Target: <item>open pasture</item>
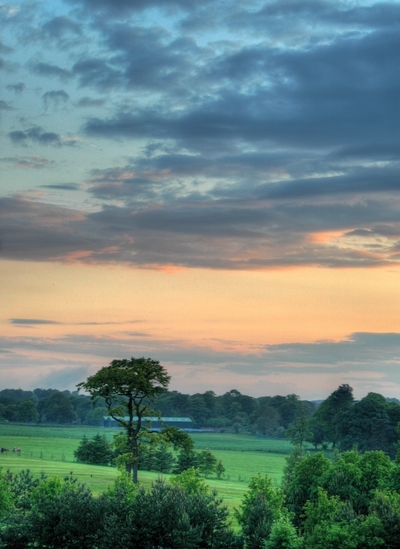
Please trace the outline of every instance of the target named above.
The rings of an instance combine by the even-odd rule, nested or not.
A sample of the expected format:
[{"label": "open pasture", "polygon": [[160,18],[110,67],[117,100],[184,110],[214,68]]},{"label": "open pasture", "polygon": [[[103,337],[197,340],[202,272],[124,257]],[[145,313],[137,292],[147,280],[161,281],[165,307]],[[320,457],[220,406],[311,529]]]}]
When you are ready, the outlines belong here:
[{"label": "open pasture", "polygon": [[206,432],[202,433],[189,433],[195,442],[196,449],[203,449],[208,448],[212,451],[217,450],[231,450],[237,452],[250,452],[273,453],[284,455],[290,454],[293,450],[293,446],[287,439],[276,439],[261,437],[249,434],[220,433],[216,432]]}]

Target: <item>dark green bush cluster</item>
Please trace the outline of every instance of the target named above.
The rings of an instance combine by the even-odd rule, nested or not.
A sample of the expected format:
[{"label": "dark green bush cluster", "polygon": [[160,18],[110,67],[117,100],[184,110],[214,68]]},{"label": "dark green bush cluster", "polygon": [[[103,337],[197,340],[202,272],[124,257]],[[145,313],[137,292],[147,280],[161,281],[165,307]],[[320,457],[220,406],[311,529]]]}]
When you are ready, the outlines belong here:
[{"label": "dark green bush cluster", "polygon": [[80,547],[87,549],[153,549],[161,547],[165,549],[225,549],[242,547],[241,538],[235,536],[228,521],[228,511],[215,492],[211,492],[199,481],[185,488],[186,479],[170,484],[158,479],[149,490],[137,488],[127,476],[121,474],[113,487],[95,498],[87,487],[71,477],[34,479],[28,471],[16,475],[8,474],[0,477],[0,547],[10,549],[25,549],[29,547],[37,547],[51,549],[69,549]]},{"label": "dark green bush cluster", "polygon": [[97,434],[90,439],[88,439],[85,434],[78,447],[74,452],[74,456],[78,462],[97,465],[108,465],[113,463],[115,456],[110,444],[107,440],[105,436],[101,436],[100,434]]}]

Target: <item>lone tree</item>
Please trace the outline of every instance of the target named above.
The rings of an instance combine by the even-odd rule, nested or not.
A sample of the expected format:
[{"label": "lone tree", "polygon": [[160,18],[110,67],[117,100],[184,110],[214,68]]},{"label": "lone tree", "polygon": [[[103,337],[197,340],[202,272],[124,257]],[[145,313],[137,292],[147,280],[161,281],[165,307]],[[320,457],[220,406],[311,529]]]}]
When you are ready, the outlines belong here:
[{"label": "lone tree", "polygon": [[127,440],[133,472],[133,482],[138,483],[139,447],[139,434],[142,428],[146,428],[144,417],[156,414],[151,407],[152,402],[161,394],[166,391],[169,384],[170,378],[163,366],[158,361],[147,358],[133,358],[129,359],[113,360],[109,366],[103,368],[84,382],[77,384],[78,390],[83,389],[89,393],[94,403],[99,399],[104,399],[110,416],[121,426],[126,430]]}]

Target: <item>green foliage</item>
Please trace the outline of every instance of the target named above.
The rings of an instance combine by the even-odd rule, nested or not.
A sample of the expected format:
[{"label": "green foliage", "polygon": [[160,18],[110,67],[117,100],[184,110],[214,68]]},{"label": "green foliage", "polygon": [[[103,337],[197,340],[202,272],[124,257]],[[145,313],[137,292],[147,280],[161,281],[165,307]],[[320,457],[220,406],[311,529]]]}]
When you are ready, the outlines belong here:
[{"label": "green foliage", "polygon": [[378,518],[383,526],[380,535],[383,539],[386,548],[391,549],[398,549],[400,546],[400,493],[387,490],[377,490],[370,504],[369,512],[373,516]]},{"label": "green foliage", "polygon": [[[140,412],[137,416],[138,422],[144,415],[151,415],[150,402],[154,400],[165,391],[171,378],[157,360],[131,357],[131,359],[113,360],[109,366],[103,368],[84,382],[78,384],[77,387],[88,392],[94,401],[104,399],[110,416],[117,420],[124,427],[128,427],[130,419],[134,417],[134,413]],[[129,420],[124,420],[125,413],[129,415]]]},{"label": "green foliage", "polygon": [[312,456],[306,456],[295,464],[289,478],[286,478],[283,486],[288,509],[294,514],[294,523],[297,528],[301,527],[304,518],[303,511],[305,504],[309,501],[315,501],[317,496],[322,476],[330,469],[331,465],[330,461],[320,452]]},{"label": "green foliage", "polygon": [[227,522],[227,511],[215,494],[201,491],[186,491],[178,485],[170,485],[159,479],[154,483],[149,491],[139,489],[135,501],[133,512],[134,520],[132,524],[131,540],[140,540],[140,549],[154,549],[154,547],[162,547],[166,549],[189,549],[200,548],[219,549],[238,548],[242,545],[235,537]]},{"label": "green foliage", "polygon": [[148,470],[154,470],[160,473],[170,473],[173,467],[175,462],[175,458],[169,451],[167,443],[164,441],[160,441],[160,442],[155,450],[152,455],[153,458],[151,468]]},{"label": "green foliage", "polygon": [[305,513],[304,529],[305,547],[308,549],[335,549],[339,548],[350,549],[354,549],[357,547],[350,523],[342,520],[345,504],[336,496],[329,497],[323,489],[319,488],[316,500],[307,502],[304,507]]},{"label": "green foliage", "polygon": [[322,476],[320,480],[320,484],[327,492],[331,496],[338,496],[341,500],[350,502],[353,508],[357,508],[361,505],[360,498],[360,488],[362,475],[362,471],[360,467],[360,455],[355,451],[339,454],[338,458],[333,462],[331,466]]},{"label": "green foliage", "polygon": [[97,465],[109,465],[114,459],[114,454],[109,443],[104,435],[96,434],[89,440],[85,435],[82,439],[78,447],[74,452],[74,456],[78,462]]},{"label": "green foliage", "polygon": [[[0,547],[7,549],[25,549],[29,547],[52,549],[70,549],[78,547],[89,549],[124,549],[128,547],[178,549],[215,549],[242,548],[241,540],[235,536],[228,522],[228,511],[216,494],[205,487],[204,480],[196,477],[196,472],[186,472],[171,485],[159,479],[147,490],[132,483],[130,477],[123,472],[112,486],[95,499],[87,487],[70,476],[63,479],[59,477],[44,477],[36,481],[27,473],[18,477],[10,475],[3,478],[5,484],[3,493],[8,493],[9,504],[3,507],[0,517]],[[29,499],[28,505],[24,502],[27,495]]]},{"label": "green foliage", "polygon": [[174,450],[180,450],[189,451],[193,450],[194,446],[194,442],[191,436],[176,427],[166,426],[159,434],[160,438],[173,446]]},{"label": "green foliage", "polygon": [[348,384],[343,384],[328,397],[319,407],[316,411],[313,418],[313,427],[318,426],[323,432],[323,437],[326,442],[331,442],[334,448],[341,438],[341,433],[342,427],[341,423],[344,415],[351,409],[354,403],[353,390]]},{"label": "green foliage", "polygon": [[285,436],[290,439],[291,443],[296,446],[303,447],[303,443],[308,440],[311,440],[313,436],[313,433],[310,428],[309,421],[304,414],[303,414],[296,418],[291,428],[287,429]]},{"label": "green foliage", "polygon": [[87,488],[70,477],[63,479],[57,478],[43,478],[37,483],[30,483],[30,506],[18,506],[18,499],[12,513],[6,518],[1,529],[0,543],[5,547],[14,549],[32,546],[37,547],[45,547],[49,549],[71,549],[78,546],[87,547],[93,547],[93,543],[96,538],[99,519],[96,502]]},{"label": "green foliage", "polygon": [[387,402],[383,396],[375,393],[369,393],[366,397],[356,403],[344,414],[341,417],[339,429],[340,433],[339,445],[341,450],[348,450],[355,446],[362,452],[376,450],[381,450],[388,454],[391,458],[394,458],[397,450],[397,426],[400,416],[400,406],[392,402]]},{"label": "green foliage", "polygon": [[0,518],[6,514],[12,506],[12,494],[10,485],[0,468]]},{"label": "green foliage", "polygon": [[138,491],[138,485],[132,483],[130,476],[125,472],[121,472],[115,481],[113,486],[109,488],[99,496],[98,501],[102,518],[98,532],[96,549],[125,549],[128,547],[133,547],[132,532],[134,531],[136,498]]},{"label": "green foliage", "polygon": [[219,479],[224,476],[225,472],[225,468],[223,465],[221,460],[219,460],[215,468],[215,471],[218,479]]},{"label": "green foliage", "polygon": [[108,414],[114,419],[125,429],[131,458],[130,463],[133,473],[133,482],[138,483],[139,453],[139,435],[141,430],[146,430],[147,426],[144,423],[144,417],[154,415],[151,405],[153,401],[167,389],[170,380],[170,376],[157,360],[133,357],[129,360],[113,360],[108,367],[104,367],[86,381],[76,385],[80,389],[87,390],[94,402],[103,399],[108,409]]},{"label": "green foliage", "polygon": [[10,489],[12,497],[14,510],[18,513],[24,514],[31,509],[31,499],[33,490],[39,485],[40,481],[45,479],[46,476],[43,472],[39,478],[34,478],[29,469],[20,471],[18,474],[14,474],[8,470],[5,477]]},{"label": "green foliage", "polygon": [[217,462],[216,458],[209,449],[197,452],[196,460],[197,466],[199,470],[206,478],[216,470]]},{"label": "green foliage", "polygon": [[29,423],[31,422],[35,423],[39,420],[39,416],[35,402],[30,399],[21,402],[18,406],[17,413],[17,417],[18,421]]},{"label": "green foliage", "polygon": [[369,505],[373,498],[376,490],[390,485],[391,471],[393,466],[388,456],[380,451],[371,451],[360,455],[358,463],[361,473],[361,477],[357,487],[358,491],[357,497],[354,503],[355,510],[361,514],[367,514]]},{"label": "green foliage", "polygon": [[303,545],[303,539],[297,534],[296,530],[290,521],[288,516],[286,513],[282,513],[280,517],[273,522],[269,539],[265,545],[265,549],[302,549]]},{"label": "green foliage", "polygon": [[53,395],[41,402],[39,408],[41,421],[46,422],[50,422],[62,424],[73,423],[77,418],[76,414],[68,396],[62,392],[55,392]]},{"label": "green foliage", "polygon": [[170,481],[171,485],[178,487],[183,490],[189,494],[198,493],[207,494],[209,490],[204,480],[199,475],[199,470],[193,467],[184,471],[177,475],[170,476]]},{"label": "green foliage", "polygon": [[96,502],[88,488],[84,485],[71,478],[67,478],[60,482],[59,479],[49,479],[42,481],[33,493],[33,499],[34,503],[29,521],[29,537],[40,546],[44,546],[50,549],[67,549],[79,546],[91,546],[96,538],[98,525],[100,517],[98,513]]},{"label": "green foliage", "polygon": [[263,549],[266,540],[269,538],[274,521],[278,519],[281,513],[284,497],[283,493],[280,489],[273,486],[271,479],[266,476],[264,477],[260,475],[252,478],[239,509],[235,511],[236,518],[242,530],[244,540],[248,549]]},{"label": "green foliage", "polygon": [[184,450],[184,449],[179,452],[177,458],[173,473],[178,474],[186,470],[197,466],[197,456],[195,450]]},{"label": "green foliage", "polygon": [[307,503],[305,507],[306,519],[304,523],[304,533],[305,547],[312,549],[336,549],[336,547],[352,549],[373,549],[381,547],[392,549],[398,548],[400,542],[399,538],[400,510],[399,505],[400,495],[387,491],[377,492],[370,506],[369,515],[358,515],[349,511],[348,503],[342,501],[336,496],[329,496],[323,489],[319,489],[317,501]]}]

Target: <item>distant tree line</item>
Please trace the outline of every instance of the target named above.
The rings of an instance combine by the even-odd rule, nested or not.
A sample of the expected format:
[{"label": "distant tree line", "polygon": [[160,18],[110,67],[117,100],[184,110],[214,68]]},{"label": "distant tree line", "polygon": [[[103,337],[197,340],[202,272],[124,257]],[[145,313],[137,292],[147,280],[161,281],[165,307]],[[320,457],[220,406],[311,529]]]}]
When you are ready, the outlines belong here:
[{"label": "distant tree line", "polygon": [[236,432],[247,431],[257,434],[274,437],[283,437],[285,431],[302,413],[310,418],[317,406],[312,402],[302,401],[298,396],[293,394],[285,396],[267,396],[256,398],[241,394],[238,390],[234,389],[218,397],[213,391],[191,395],[179,393],[178,391],[167,391],[158,398],[155,405],[163,416],[176,416],[191,417],[197,427],[206,427],[223,429],[228,428]]},{"label": "distant tree line", "polygon": [[107,415],[107,409],[101,402],[94,406],[90,398],[77,392],[61,391],[54,389],[42,389],[38,388],[32,391],[27,391],[20,389],[4,389],[0,391],[0,421],[28,423],[43,423],[95,425],[101,425],[103,421],[103,416]]},{"label": "distant tree line", "polygon": [[[194,423],[194,427],[203,428],[229,429],[239,433],[245,431],[273,437],[283,437],[286,429],[303,413],[310,418],[316,407],[312,402],[301,401],[297,395],[293,395],[255,398],[241,393],[235,389],[217,397],[213,391],[191,395],[173,391],[166,391],[155,401],[154,406],[164,417],[190,417]],[[0,391],[0,419],[12,422],[76,424],[89,425],[101,425],[107,413],[107,407],[100,399],[94,406],[89,396],[74,391],[36,388],[33,392],[20,389],[4,389]]]},{"label": "distant tree line", "polygon": [[[286,436],[296,445],[302,446],[305,442],[311,443],[316,449],[337,448],[342,452],[357,447],[359,451],[382,450],[394,459],[397,446],[397,426],[400,421],[400,405],[397,399],[385,399],[381,394],[371,393],[359,401],[354,399],[353,390],[348,384],[342,384],[322,404],[301,400],[297,395],[253,397],[242,394],[235,389],[217,397],[213,391],[191,395],[173,391],[165,391],[152,405],[163,417],[190,417],[197,428],[212,428],[237,432],[248,432],[261,436],[282,438]],[[90,397],[81,393],[51,389],[36,389],[32,391],[17,389],[5,389],[0,392],[0,421],[35,423],[47,423],[93,425],[101,425],[108,412],[105,402],[100,399],[94,403]]]}]

